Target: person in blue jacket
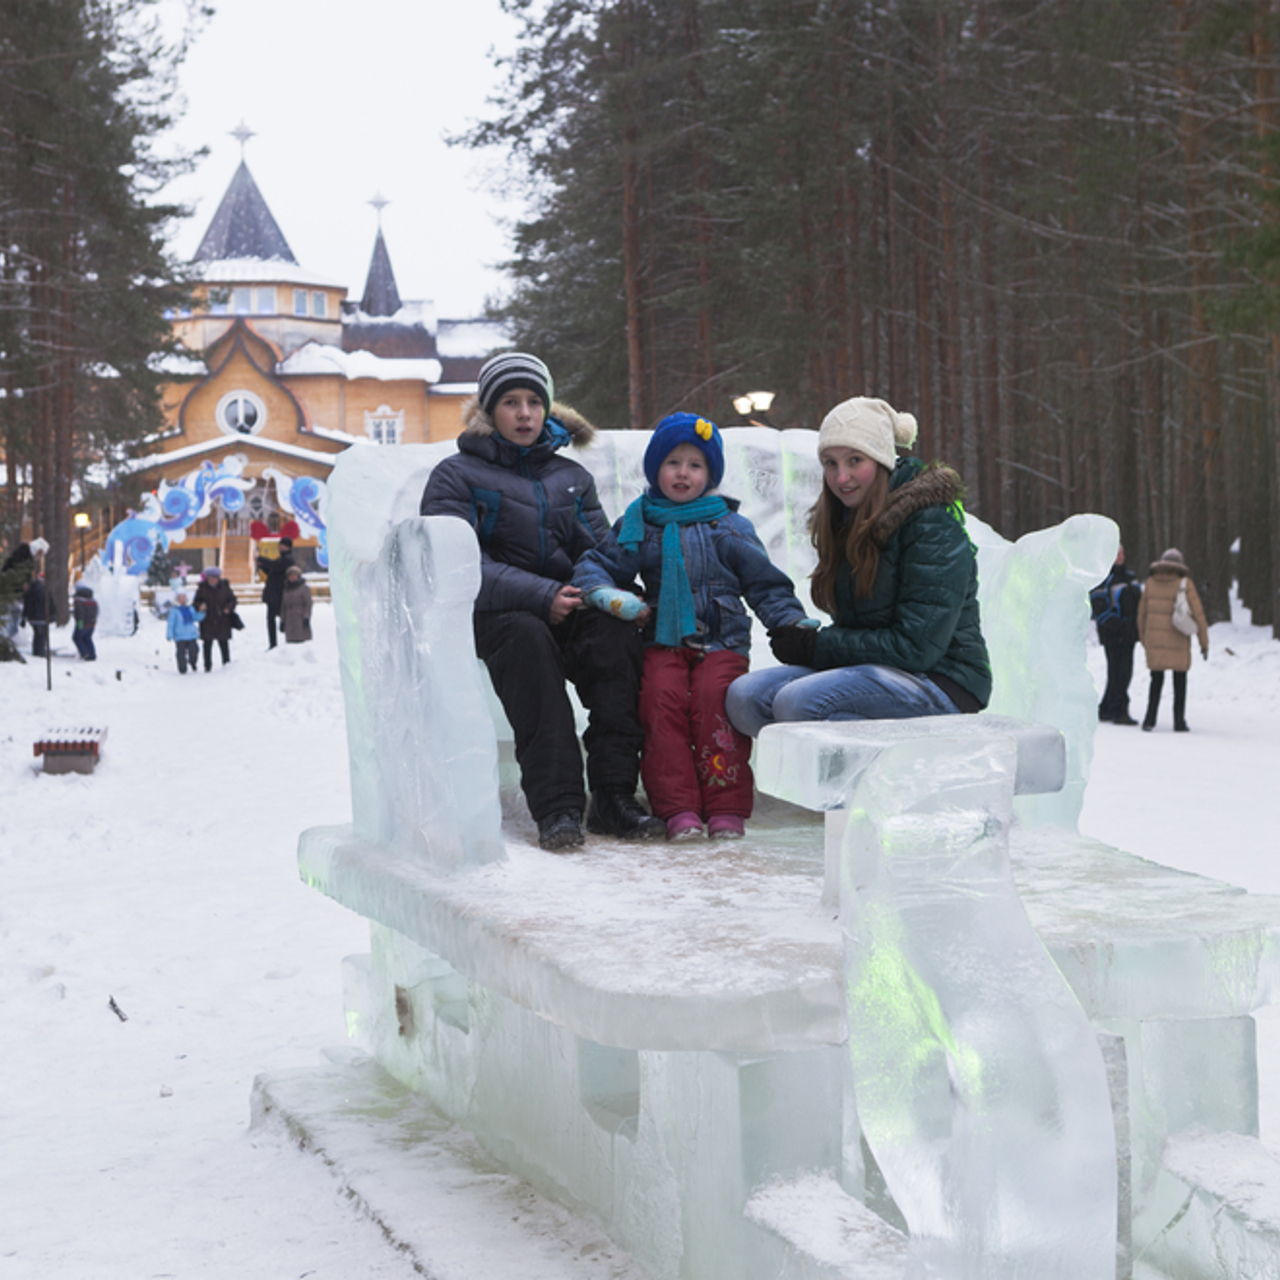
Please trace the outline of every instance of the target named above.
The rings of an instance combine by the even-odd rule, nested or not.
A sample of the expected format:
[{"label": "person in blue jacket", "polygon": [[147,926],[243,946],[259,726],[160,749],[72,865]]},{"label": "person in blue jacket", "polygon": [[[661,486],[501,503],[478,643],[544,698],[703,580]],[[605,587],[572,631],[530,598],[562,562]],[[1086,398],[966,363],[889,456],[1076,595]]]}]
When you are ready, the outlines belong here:
[{"label": "person in blue jacket", "polygon": [[[645,735],[641,772],[647,798],[673,841],[702,836],[721,839],[741,837],[754,804],[749,740],[732,726],[725,712],[725,691],[748,668],[751,625],[748,604],[769,629],[803,621],[805,614],[788,577],[773,565],[751,522],[739,513],[737,500],[715,494],[724,473],[723,439],[717,426],[700,415],[678,412],[661,420],[646,449],[643,466],[650,489],[629,506],[607,539],[579,560],[573,579],[589,604],[644,626],[645,646],[639,712]],[[643,597],[634,592],[637,577],[643,581]]]},{"label": "person in blue jacket", "polygon": [[880,400],[860,396],[837,405],[823,421],[817,438],[824,485],[809,520],[818,562],[812,576],[812,599],[833,621],[817,630],[788,625],[770,632],[771,647],[782,666],[742,676],[729,690],[727,708],[735,726],[753,736],[772,721],[889,719],[977,712],[985,707],[991,694],[990,661],[980,625],[976,552],[965,531],[960,476],[944,465],[925,466],[917,457],[897,458],[896,449],[914,444],[917,420]]},{"label": "person in blue jacket", "polygon": [[[666,827],[635,798],[643,736],[637,710],[641,645],[635,625],[583,606],[580,590],[571,583],[575,562],[604,538],[609,530],[589,471],[559,451],[590,442],[595,428],[572,409],[554,402],[554,383],[545,363],[526,352],[494,356],[479,370],[477,396],[465,405],[457,453],[439,463],[430,474],[420,505],[421,515],[450,515],[466,520],[474,528],[481,552],[481,584],[472,618],[477,656],[484,661],[513,730],[522,787],[543,848],[560,852],[584,844],[583,822],[592,833],[631,839],[662,838]],[[565,679],[572,680],[590,719],[584,735],[590,803],[583,786],[582,757]]]},{"label": "person in blue jacket", "polygon": [[185,674],[189,670],[194,673],[198,668],[200,624],[205,616],[205,610],[192,608],[186,591],[178,591],[167,615],[166,639],[175,642],[177,667],[180,674]]}]

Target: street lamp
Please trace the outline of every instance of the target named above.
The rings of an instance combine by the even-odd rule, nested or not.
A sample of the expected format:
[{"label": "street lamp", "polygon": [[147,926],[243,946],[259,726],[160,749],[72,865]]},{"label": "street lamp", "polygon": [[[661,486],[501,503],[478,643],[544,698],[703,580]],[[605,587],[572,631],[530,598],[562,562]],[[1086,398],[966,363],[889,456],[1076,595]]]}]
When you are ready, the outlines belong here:
[{"label": "street lamp", "polygon": [[81,557],[81,572],[85,569],[86,558],[85,553],[85,532],[91,523],[91,518],[87,512],[81,511],[74,514],[74,525],[79,530]]},{"label": "street lamp", "polygon": [[749,425],[772,426],[766,417],[776,394],[768,391],[754,391],[735,398],[733,404],[736,411]]}]

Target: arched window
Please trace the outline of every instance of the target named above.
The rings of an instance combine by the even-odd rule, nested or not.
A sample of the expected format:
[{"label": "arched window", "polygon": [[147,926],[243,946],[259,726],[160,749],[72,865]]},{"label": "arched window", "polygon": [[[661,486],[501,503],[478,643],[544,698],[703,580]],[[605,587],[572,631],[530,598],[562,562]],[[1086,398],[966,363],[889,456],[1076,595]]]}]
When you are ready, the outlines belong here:
[{"label": "arched window", "polygon": [[264,402],[254,393],[242,389],[227,393],[219,402],[215,414],[217,424],[223,432],[233,435],[255,435],[261,431],[267,419],[267,411]]}]

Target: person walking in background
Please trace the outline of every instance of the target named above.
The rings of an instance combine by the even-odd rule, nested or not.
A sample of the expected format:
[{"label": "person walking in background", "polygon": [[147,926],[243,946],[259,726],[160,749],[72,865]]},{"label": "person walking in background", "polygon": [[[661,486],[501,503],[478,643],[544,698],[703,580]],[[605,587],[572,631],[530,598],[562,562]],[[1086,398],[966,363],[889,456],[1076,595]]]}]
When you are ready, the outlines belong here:
[{"label": "person walking in background", "polygon": [[91,661],[96,660],[96,651],[93,638],[99,611],[99,607],[88,584],[80,583],[75,589],[74,595],[73,614],[74,621],[73,642],[82,660]]},{"label": "person walking in background", "polygon": [[44,573],[36,571],[32,576],[23,595],[22,608],[22,623],[31,626],[33,635],[31,652],[34,657],[46,656],[48,643],[48,605]]},{"label": "person walking in background", "polygon": [[278,554],[275,558],[258,555],[256,562],[257,570],[267,575],[261,598],[266,607],[266,620],[269,650],[277,647],[277,620],[280,614],[288,572],[295,564],[292,552],[293,544],[292,539],[286,536],[279,539]]},{"label": "person walking in background", "polygon": [[[750,740],[729,723],[724,705],[727,686],[748,670],[751,626],[743,598],[770,629],[804,621],[805,614],[788,577],[772,564],[752,524],[738,512],[738,501],[715,494],[724,473],[723,439],[715,424],[693,413],[678,413],[661,420],[643,456],[649,490],[629,506],[606,540],[579,560],[573,580],[589,604],[644,627],[645,646],[639,707],[645,738],[641,774],[650,806],[666,824],[668,840],[688,840],[706,834],[713,839],[739,839],[754,806]],[[644,599],[630,591],[638,576],[644,583]]]},{"label": "person walking in background", "polygon": [[237,606],[237,597],[218,566],[210,566],[203,570],[201,581],[193,601],[197,610],[203,610],[204,616],[200,623],[200,635],[203,645],[204,670],[209,673],[212,668],[212,653],[214,642],[218,644],[223,665],[230,663],[230,639],[233,626],[232,618]]},{"label": "person walking in background", "polygon": [[1141,587],[1132,571],[1126,567],[1124,548],[1119,546],[1114,563],[1106,578],[1090,592],[1090,602],[1099,640],[1105,651],[1107,663],[1107,683],[1098,711],[1098,720],[1126,726],[1138,724],[1129,712],[1129,687],[1132,677],[1134,653],[1138,638],[1137,616],[1141,595]]},{"label": "person walking in background", "polygon": [[206,615],[203,610],[197,611],[189,602],[189,597],[185,591],[178,591],[168,614],[166,635],[167,639],[175,643],[177,667],[180,674],[185,674],[189,670],[193,673],[198,669],[199,655],[198,641],[200,624]]},{"label": "person walking in background", "polygon": [[1142,726],[1145,732],[1155,728],[1166,670],[1173,673],[1173,726],[1176,733],[1189,731],[1185,716],[1188,672],[1191,664],[1191,634],[1177,625],[1184,610],[1178,602],[1185,590],[1185,611],[1191,620],[1182,624],[1195,631],[1204,660],[1208,658],[1209,642],[1207,618],[1181,552],[1171,547],[1153,564],[1143,589],[1138,612],[1138,628],[1150,675],[1148,704]]},{"label": "person walking in background", "polygon": [[312,609],[312,594],[310,588],[303,578],[301,569],[296,565],[291,565],[287,571],[282,596],[280,612],[282,626],[286,642],[290,644],[308,642],[313,638],[310,620]]},{"label": "person walking in background", "polygon": [[17,651],[12,642],[23,622],[23,597],[36,564],[28,543],[20,541],[6,557],[0,570],[0,656],[5,660],[12,660]]}]

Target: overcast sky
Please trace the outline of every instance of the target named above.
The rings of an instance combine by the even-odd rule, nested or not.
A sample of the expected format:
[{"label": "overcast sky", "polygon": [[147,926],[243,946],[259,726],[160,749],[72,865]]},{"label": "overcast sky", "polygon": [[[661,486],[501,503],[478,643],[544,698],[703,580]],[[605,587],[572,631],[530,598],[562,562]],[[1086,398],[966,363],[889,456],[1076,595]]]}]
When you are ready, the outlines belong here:
[{"label": "overcast sky", "polygon": [[444,138],[487,114],[485,101],[500,75],[488,56],[489,49],[511,50],[516,24],[489,0],[211,0],[217,13],[203,28],[181,73],[187,111],[172,137],[185,146],[211,149],[196,174],[173,185],[166,195],[195,209],[173,241],[182,258],[193,254],[240,159],[240,143],[230,135],[242,120],[257,135],[246,144],[245,159],[301,265],[361,296],[378,221],[368,202],[380,193],[390,202],[382,213],[384,230],[402,298],[435,300],[439,316],[458,318],[479,314],[487,297],[503,290],[496,266],[509,252],[501,223],[519,211],[486,188],[485,177],[501,159],[445,145]]}]

